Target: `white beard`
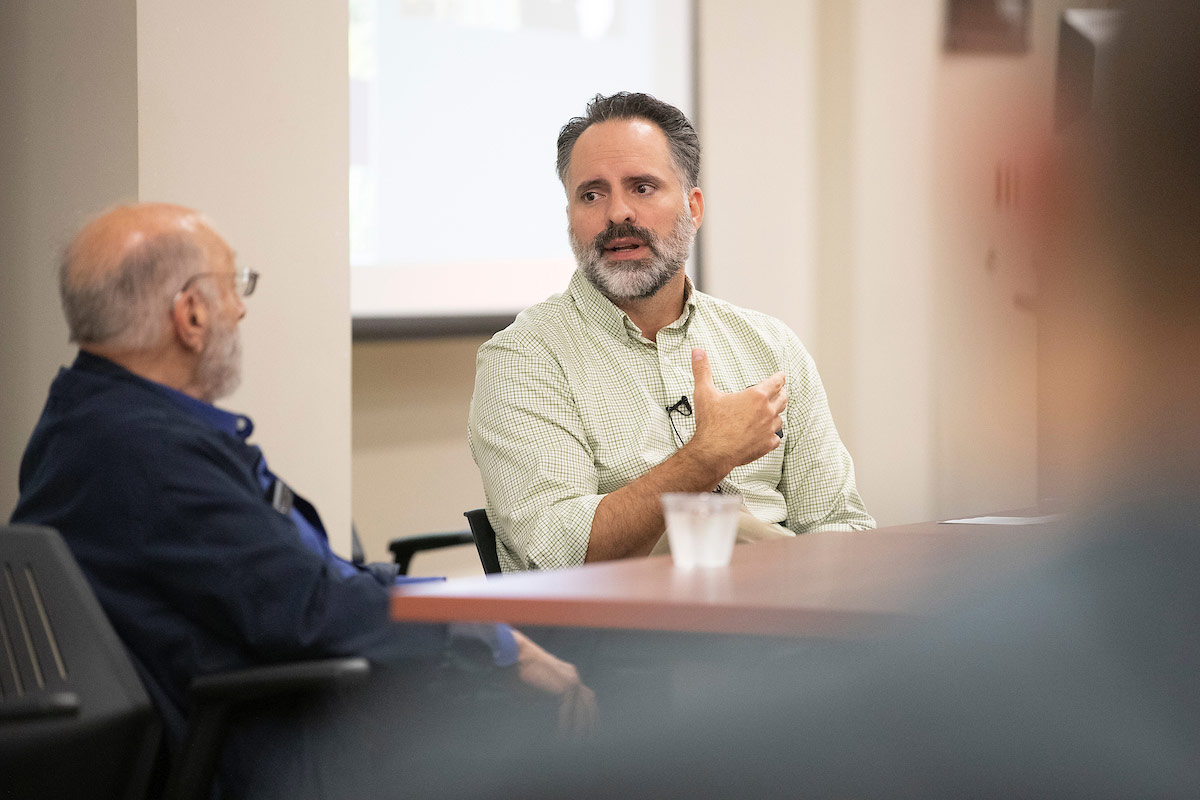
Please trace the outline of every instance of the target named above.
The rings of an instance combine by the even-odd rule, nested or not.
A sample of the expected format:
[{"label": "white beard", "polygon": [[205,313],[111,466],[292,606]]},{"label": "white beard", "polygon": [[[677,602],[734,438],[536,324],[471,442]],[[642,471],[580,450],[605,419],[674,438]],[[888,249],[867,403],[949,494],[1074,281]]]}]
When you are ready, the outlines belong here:
[{"label": "white beard", "polygon": [[612,226],[585,245],[569,229],[569,241],[577,262],[590,282],[612,302],[651,297],[670,281],[685,265],[696,232],[686,206],[678,217],[671,234],[662,239],[648,229],[637,228],[636,236],[644,241],[652,253],[649,257],[630,261],[608,261],[602,247],[617,236],[612,234]]},{"label": "white beard", "polygon": [[201,395],[210,402],[227,396],[237,389],[241,380],[241,345],[239,332],[236,325],[214,325],[211,331],[197,367],[196,382]]}]

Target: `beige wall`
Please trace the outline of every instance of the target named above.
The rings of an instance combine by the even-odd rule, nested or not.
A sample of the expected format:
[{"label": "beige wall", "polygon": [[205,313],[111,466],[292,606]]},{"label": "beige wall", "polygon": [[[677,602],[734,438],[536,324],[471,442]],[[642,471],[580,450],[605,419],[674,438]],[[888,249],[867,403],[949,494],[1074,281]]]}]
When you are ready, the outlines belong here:
[{"label": "beige wall", "polygon": [[0,452],[0,517],[5,523],[16,502],[19,457],[45,400],[46,390],[58,367],[74,358],[58,303],[56,276],[58,254],[75,228],[93,211],[116,200],[137,196],[137,82],[135,0],[106,3],[55,3],[7,0],[0,4],[0,172]]},{"label": "beige wall", "polygon": [[732,302],[780,317],[812,348],[819,338],[816,298],[812,290],[818,275],[816,254],[818,153],[816,135],[817,102],[816,3],[811,0],[771,4],[771,13],[744,13],[747,4],[711,0],[699,3],[699,130],[704,155],[701,182],[706,204],[701,236],[704,290]]},{"label": "beige wall", "polygon": [[297,4],[281,0],[212,0],[202,3],[138,3],[139,194],[142,199],[170,199],[205,210],[237,251],[238,261],[263,273],[243,324],[244,385],[221,405],[249,414],[256,422],[254,439],[269,456],[271,468],[319,508],[335,549],[348,553],[350,516],[350,347],[348,209],[348,10],[344,3]]},{"label": "beige wall", "polygon": [[842,368],[843,383],[834,381],[829,392],[850,407],[845,425],[865,502],[881,524],[897,524],[941,516],[934,501],[939,476],[932,452],[935,420],[932,399],[937,392],[932,367],[944,342],[935,340],[936,310],[933,306],[933,240],[942,232],[932,217],[933,119],[933,83],[936,75],[942,3],[930,0],[902,4],[864,0],[854,4],[847,43],[852,73],[849,104],[849,173],[841,190],[848,193],[846,226],[835,220],[821,226],[823,235],[852,243],[848,261],[827,260],[821,264],[825,286],[844,280],[849,304],[842,314],[822,316],[822,331],[826,341],[848,340],[839,345],[849,360]]},{"label": "beige wall", "polygon": [[[353,478],[356,526],[371,560],[387,560],[387,541],[406,534],[467,529],[463,511],[483,506],[483,490],[466,442],[467,413],[474,383],[475,352],[487,337],[477,337],[356,343],[353,350]],[[425,575],[460,575],[482,573],[474,548],[467,546],[417,555],[409,573]]]},{"label": "beige wall", "polygon": [[934,240],[934,298],[939,346],[937,350],[934,451],[938,466],[936,505],[946,516],[1029,505],[1037,496],[1037,329],[1031,303],[1037,289],[1030,244],[1017,228],[1016,203],[998,203],[995,190],[998,169],[1029,180],[1028,154],[1021,150],[1032,137],[1048,137],[1052,126],[1054,55],[1058,10],[1080,4],[1078,0],[1045,0],[1035,4],[1029,52],[1019,58],[942,55],[934,84],[934,146],[938,156],[931,174],[936,190],[933,198],[939,233]]},{"label": "beige wall", "polygon": [[173,200],[205,210],[235,247],[242,262],[264,272],[244,326],[246,380],[241,390],[224,404],[256,418],[256,438],[271,456],[271,466],[321,507],[336,547],[348,549],[350,508],[350,349],[347,224],[347,9],[337,2],[298,6],[278,0],[192,4],[133,2],[67,4],[12,0],[0,5],[4,129],[0,130],[4,185],[0,235],[4,290],[0,295],[4,341],[0,372],[5,398],[0,430],[0,502],[8,510],[16,500],[16,464],[56,367],[72,358],[57,302],[53,270],[55,255],[84,218],[107,205],[139,199]]},{"label": "beige wall", "polygon": [[712,293],[780,317],[800,335],[821,369],[839,430],[854,457],[864,501],[882,525],[933,517],[932,419],[930,411],[932,343],[929,175],[932,162],[932,94],[939,20],[937,3],[801,2],[757,5],[763,13],[749,13],[746,4],[714,1],[701,4],[701,132],[707,164],[703,185],[710,203],[703,234],[705,287]]}]

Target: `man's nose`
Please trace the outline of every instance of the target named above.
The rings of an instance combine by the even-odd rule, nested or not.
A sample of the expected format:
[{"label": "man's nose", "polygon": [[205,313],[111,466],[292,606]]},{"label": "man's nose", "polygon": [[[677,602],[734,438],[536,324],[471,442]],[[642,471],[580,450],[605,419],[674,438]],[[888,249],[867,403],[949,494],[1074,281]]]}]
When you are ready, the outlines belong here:
[{"label": "man's nose", "polygon": [[618,224],[625,222],[630,222],[632,223],[636,221],[636,212],[632,205],[621,193],[617,193],[612,199],[609,205],[608,212],[608,217],[611,222]]},{"label": "man's nose", "polygon": [[245,317],[246,313],[246,307],[244,299],[241,295],[235,295],[236,304],[237,318],[240,322]]}]

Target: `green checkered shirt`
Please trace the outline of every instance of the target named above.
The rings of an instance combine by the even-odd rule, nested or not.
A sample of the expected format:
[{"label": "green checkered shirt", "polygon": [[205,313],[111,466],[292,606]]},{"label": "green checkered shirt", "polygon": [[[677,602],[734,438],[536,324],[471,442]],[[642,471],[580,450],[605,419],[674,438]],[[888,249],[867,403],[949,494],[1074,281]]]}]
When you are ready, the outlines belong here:
[{"label": "green checkered shirt", "polygon": [[793,532],[874,528],[856,489],[852,460],[838,437],[815,365],[793,332],[774,317],[738,308],[687,287],[688,297],[682,317],[658,332],[657,343],[645,339],[631,320],[576,271],[566,292],[531,307],[479,349],[468,439],[483,480],[489,518],[496,531],[499,560],[504,571],[566,567],[584,563],[594,512],[604,495],[630,483],[673,454],[694,432],[695,417],[665,411],[683,397],[692,398],[691,348],[702,347],[708,354],[716,387],[725,393],[742,390],[781,370],[786,374],[788,395],[783,445],[754,462],[735,468],[721,484],[721,492],[739,494],[754,516],[768,523],[784,522]]}]

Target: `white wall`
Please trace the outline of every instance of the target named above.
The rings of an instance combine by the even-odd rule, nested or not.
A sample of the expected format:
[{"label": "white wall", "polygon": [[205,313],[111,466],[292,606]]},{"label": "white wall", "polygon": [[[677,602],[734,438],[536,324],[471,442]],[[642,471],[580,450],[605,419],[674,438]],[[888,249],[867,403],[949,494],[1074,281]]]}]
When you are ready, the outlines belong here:
[{"label": "white wall", "polygon": [[16,497],[16,465],[55,368],[71,358],[56,297],[53,261],[73,230],[89,215],[109,205],[134,200],[168,200],[197,207],[209,214],[245,263],[264,274],[243,326],[246,378],[242,389],[223,404],[251,415],[273,468],[321,508],[336,548],[348,550],[350,506],[350,350],[347,223],[347,9],[340,3],[297,5],[276,0],[182,4],[139,2],[67,4],[6,0],[0,17],[4,86],[2,251],[5,287],[0,298],[4,343],[0,372],[6,398],[0,429],[0,503],[11,509]]}]

